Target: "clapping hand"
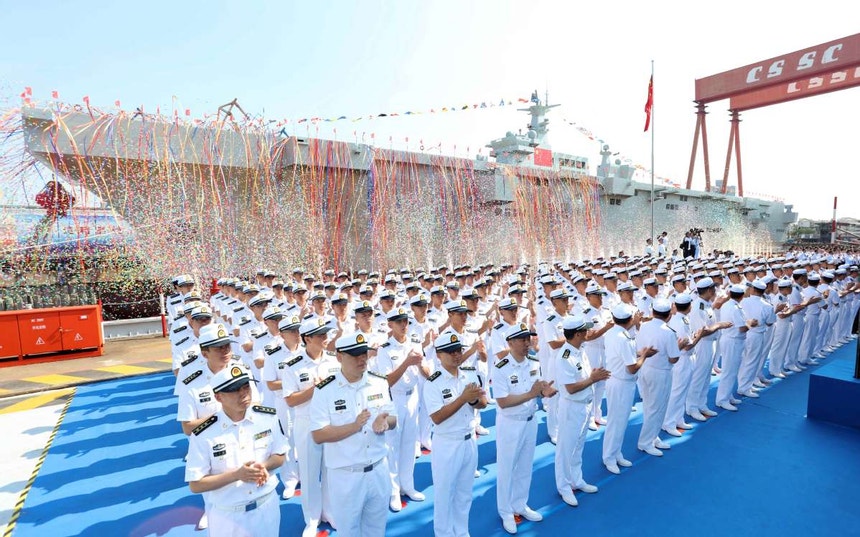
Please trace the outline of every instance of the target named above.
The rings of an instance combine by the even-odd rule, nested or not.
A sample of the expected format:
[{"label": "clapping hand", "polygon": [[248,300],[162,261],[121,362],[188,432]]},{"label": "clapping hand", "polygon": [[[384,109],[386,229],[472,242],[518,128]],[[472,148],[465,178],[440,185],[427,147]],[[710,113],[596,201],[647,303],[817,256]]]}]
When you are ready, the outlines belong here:
[{"label": "clapping hand", "polygon": [[[372,424],[372,429],[374,433],[379,434],[383,433],[389,429],[388,421],[387,419],[389,415],[387,412],[380,412],[374,420]],[[368,412],[366,409],[364,412]]]}]

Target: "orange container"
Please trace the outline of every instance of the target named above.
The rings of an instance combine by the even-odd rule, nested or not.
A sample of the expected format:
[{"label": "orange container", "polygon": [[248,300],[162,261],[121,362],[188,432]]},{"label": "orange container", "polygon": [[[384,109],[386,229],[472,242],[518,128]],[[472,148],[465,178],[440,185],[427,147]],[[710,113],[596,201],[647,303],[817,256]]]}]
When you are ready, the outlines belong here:
[{"label": "orange container", "polygon": [[102,310],[100,305],[95,305],[0,312],[0,366],[19,365],[26,363],[61,360],[73,358],[99,356],[104,354],[104,339],[102,325]]}]

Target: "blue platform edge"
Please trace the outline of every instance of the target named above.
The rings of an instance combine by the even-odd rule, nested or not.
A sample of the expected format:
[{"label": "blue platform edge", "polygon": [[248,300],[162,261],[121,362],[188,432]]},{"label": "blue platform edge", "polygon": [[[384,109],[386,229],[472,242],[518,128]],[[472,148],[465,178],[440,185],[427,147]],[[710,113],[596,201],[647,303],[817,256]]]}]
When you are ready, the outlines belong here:
[{"label": "blue platform edge", "polygon": [[853,378],[854,370],[854,359],[841,359],[825,365],[810,375],[807,408],[807,418],[823,421],[839,425],[860,429],[860,379]]}]

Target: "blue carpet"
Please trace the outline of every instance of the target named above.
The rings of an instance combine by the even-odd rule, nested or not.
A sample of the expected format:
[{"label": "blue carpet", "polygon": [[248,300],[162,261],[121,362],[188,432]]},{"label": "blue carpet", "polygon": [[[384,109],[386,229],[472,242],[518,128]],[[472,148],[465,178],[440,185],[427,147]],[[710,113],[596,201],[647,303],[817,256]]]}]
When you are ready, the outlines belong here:
[{"label": "blue carpet", "polygon": [[[805,419],[809,372],[777,382],[756,400],[745,400],[737,413],[725,412],[670,442],[674,446],[659,460],[638,452],[634,447],[641,423],[641,412],[634,412],[625,438],[624,453],[635,465],[615,477],[601,465],[602,431],[590,432],[585,446],[583,469],[586,480],[601,487],[599,494],[578,494],[579,508],[563,505],[554,488],[553,447],[548,441],[544,423],[540,424],[530,504],[546,516],[541,523],[522,522],[519,535],[561,535],[577,532],[608,535],[734,535],[860,535],[860,509],[855,505],[860,492],[860,431]],[[175,421],[175,401],[171,394],[174,379],[169,373],[82,386],[78,391],[27,499],[14,536],[119,535],[203,536],[193,529],[202,511],[202,502],[183,482],[186,441]],[[491,434],[479,439],[479,466],[482,476],[476,480],[469,529],[474,537],[505,535],[495,509],[495,410],[492,406],[481,415]],[[433,493],[428,455],[416,461],[416,485],[428,496],[424,503],[410,503],[402,512],[389,514],[388,536],[432,536]],[[283,536],[297,536],[303,527],[299,497],[281,503]],[[854,359],[856,342],[833,353],[823,364]]]}]

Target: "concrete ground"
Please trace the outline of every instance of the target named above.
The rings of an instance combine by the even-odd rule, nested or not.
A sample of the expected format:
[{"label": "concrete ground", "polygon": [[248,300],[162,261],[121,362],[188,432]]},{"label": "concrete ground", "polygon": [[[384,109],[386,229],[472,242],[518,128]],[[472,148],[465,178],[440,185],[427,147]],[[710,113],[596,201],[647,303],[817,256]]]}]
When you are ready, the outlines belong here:
[{"label": "concrete ground", "polygon": [[29,394],[105,380],[169,370],[171,366],[169,339],[161,337],[150,337],[105,342],[104,355],[98,357],[82,358],[70,358],[48,362],[30,363],[0,367],[0,409],[3,400],[15,396]]}]

